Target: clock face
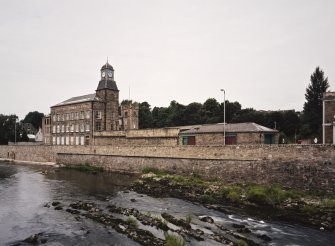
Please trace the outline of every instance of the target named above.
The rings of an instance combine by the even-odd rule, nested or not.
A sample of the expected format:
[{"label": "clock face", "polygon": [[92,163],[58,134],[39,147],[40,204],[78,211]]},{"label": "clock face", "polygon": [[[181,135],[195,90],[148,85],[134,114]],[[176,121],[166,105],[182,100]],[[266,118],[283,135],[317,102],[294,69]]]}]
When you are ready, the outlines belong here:
[{"label": "clock face", "polygon": [[105,72],[102,72],[102,77],[105,77]]},{"label": "clock face", "polygon": [[112,77],[112,71],[108,71],[107,73],[109,77]]}]

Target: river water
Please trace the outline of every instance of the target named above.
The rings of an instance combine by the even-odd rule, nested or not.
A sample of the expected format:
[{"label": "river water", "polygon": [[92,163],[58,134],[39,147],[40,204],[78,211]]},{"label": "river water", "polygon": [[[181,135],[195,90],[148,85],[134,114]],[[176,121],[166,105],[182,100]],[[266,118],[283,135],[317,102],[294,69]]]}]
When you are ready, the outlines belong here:
[{"label": "river water", "polygon": [[[133,207],[144,213],[149,213],[156,215],[166,212],[175,216],[184,217],[188,214],[192,215],[194,227],[207,231],[197,218],[204,215],[211,216],[215,222],[223,225],[237,223],[246,225],[254,233],[265,234],[273,239],[268,245],[335,245],[335,233],[322,231],[298,225],[274,221],[264,221],[254,218],[233,214],[226,214],[178,199],[170,198],[155,198],[133,192],[124,192],[126,188],[136,177],[130,175],[107,173],[90,174],[73,170],[55,169],[50,167],[0,163],[0,245],[29,245],[21,242],[33,234],[38,234],[47,240],[44,245],[139,245],[125,235],[117,233],[112,229],[87,219],[79,219],[71,214],[45,206],[45,204],[55,201],[59,201],[63,204],[68,204],[79,201],[93,202],[102,207],[111,204],[126,208]],[[189,240],[189,245],[221,245],[216,242],[208,240],[203,242],[198,242],[194,240]],[[154,231],[155,236],[164,238],[162,232]],[[137,202],[130,202],[134,198]]]}]

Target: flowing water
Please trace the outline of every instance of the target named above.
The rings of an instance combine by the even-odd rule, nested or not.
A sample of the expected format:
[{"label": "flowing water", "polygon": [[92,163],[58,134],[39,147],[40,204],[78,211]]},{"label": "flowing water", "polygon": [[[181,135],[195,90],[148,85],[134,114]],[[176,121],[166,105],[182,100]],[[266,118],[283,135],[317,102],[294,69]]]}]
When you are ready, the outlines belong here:
[{"label": "flowing water", "polygon": [[[201,229],[207,233],[211,233],[209,226],[198,220],[198,216],[211,216],[217,224],[228,225],[234,223],[245,224],[253,233],[269,235],[273,240],[268,245],[335,245],[335,233],[322,231],[298,225],[274,221],[264,221],[254,218],[233,214],[226,214],[178,199],[170,198],[155,198],[133,192],[124,192],[135,177],[130,175],[107,173],[90,174],[72,170],[56,169],[49,167],[0,163],[0,245],[26,245],[21,241],[32,235],[39,234],[48,240],[45,245],[139,245],[124,235],[120,234],[109,228],[88,219],[79,219],[75,216],[62,210],[55,210],[51,207],[45,207],[46,203],[57,201],[67,205],[75,201],[93,202],[102,207],[112,204],[126,208],[133,207],[144,213],[149,213],[156,215],[166,212],[178,217],[184,217],[189,214],[193,216],[192,227]],[[189,245],[221,245],[211,240],[200,242],[189,238]],[[163,232],[140,225],[141,228],[152,231],[156,237],[164,238]],[[137,202],[130,202],[133,198]]]}]

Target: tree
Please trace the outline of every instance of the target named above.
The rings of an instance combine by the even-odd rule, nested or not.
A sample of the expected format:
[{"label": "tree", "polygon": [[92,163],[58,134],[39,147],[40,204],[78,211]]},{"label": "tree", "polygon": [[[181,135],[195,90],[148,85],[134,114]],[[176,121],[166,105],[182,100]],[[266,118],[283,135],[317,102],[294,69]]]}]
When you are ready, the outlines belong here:
[{"label": "tree", "polygon": [[316,137],[321,138],[322,120],[322,103],[323,93],[325,93],[329,87],[328,78],[324,78],[324,73],[318,66],[315,71],[310,78],[310,83],[306,89],[305,97],[306,101],[304,105],[304,118],[305,130],[302,134],[307,137]]},{"label": "tree", "polygon": [[174,100],[172,101],[171,101],[170,105],[168,108],[169,115],[168,115],[166,123],[168,124],[166,125],[171,127],[174,126],[180,126],[185,125],[184,114],[185,110],[185,106],[181,104],[180,104]]},{"label": "tree", "polygon": [[27,114],[22,122],[25,123],[30,123],[38,130],[42,125],[42,119],[44,116],[44,114],[37,111],[32,111],[34,112],[30,112]]},{"label": "tree", "polygon": [[201,103],[193,102],[186,106],[184,113],[184,119],[185,125],[194,125],[202,123],[201,111],[202,105]]},{"label": "tree", "polygon": [[139,104],[139,127],[140,129],[151,128],[153,127],[153,120],[150,105],[148,102],[143,102]]},{"label": "tree", "polygon": [[3,145],[7,145],[9,141],[14,142],[15,140],[15,124],[17,125],[16,130],[17,142],[19,139],[20,126],[16,123],[16,119],[19,118],[15,115],[4,115],[0,114],[0,144]]},{"label": "tree", "polygon": [[202,113],[207,121],[204,123],[218,123],[220,120],[220,105],[215,98],[208,98],[204,103],[202,109],[203,112]]}]

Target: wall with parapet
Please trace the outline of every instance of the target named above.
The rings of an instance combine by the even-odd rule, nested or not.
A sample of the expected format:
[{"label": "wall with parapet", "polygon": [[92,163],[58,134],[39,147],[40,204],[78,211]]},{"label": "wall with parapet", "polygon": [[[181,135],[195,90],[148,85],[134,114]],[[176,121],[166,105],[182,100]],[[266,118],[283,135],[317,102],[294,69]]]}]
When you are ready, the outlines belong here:
[{"label": "wall with parapet", "polygon": [[219,146],[107,146],[44,146],[16,146],[2,145],[0,148],[0,158],[6,158],[9,152],[16,152],[16,160],[49,161],[55,161],[57,153],[107,154],[129,156],[141,156],[190,158],[211,159],[255,160],[319,160],[332,162],[335,166],[335,146],[331,145],[241,145]]},{"label": "wall with parapet", "polygon": [[273,184],[275,183],[296,188],[328,190],[335,192],[335,147],[331,145],[252,145],[230,146],[175,146],[171,147],[137,146],[21,146],[7,146],[0,146],[0,158],[9,158],[19,160],[43,162],[53,162],[57,161],[67,164],[78,164],[88,162],[95,165],[102,165],[107,170],[115,171],[136,172],[141,171],[144,166],[152,166],[168,170],[187,174],[194,172],[205,177],[216,177],[228,182],[243,182],[248,181],[252,182]]}]

